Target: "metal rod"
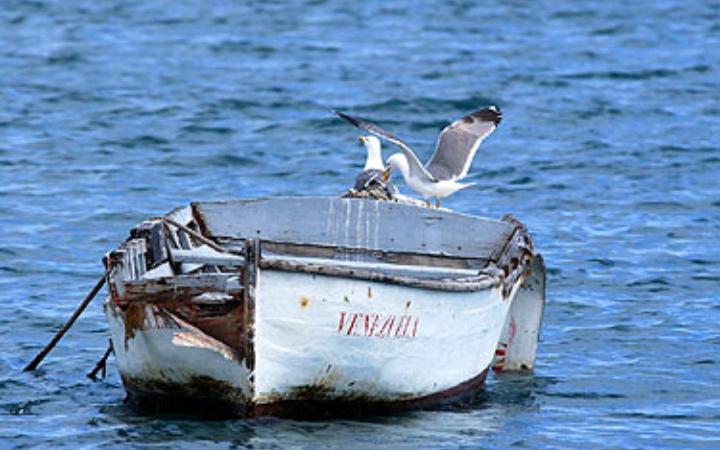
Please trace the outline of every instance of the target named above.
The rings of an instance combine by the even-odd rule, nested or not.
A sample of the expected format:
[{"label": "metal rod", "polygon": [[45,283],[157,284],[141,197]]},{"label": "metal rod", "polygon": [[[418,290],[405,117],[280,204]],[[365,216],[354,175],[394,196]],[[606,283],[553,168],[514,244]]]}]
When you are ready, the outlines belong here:
[{"label": "metal rod", "polygon": [[199,233],[173,220],[166,217],[161,217],[160,219],[171,225],[172,225],[184,231],[217,251],[225,253],[229,253],[228,249],[221,246]]},{"label": "metal rod", "polygon": [[72,326],[77,319],[104,285],[106,280],[105,274],[103,275],[81,303],[75,310],[70,318],[55,335],[53,338],[35,357],[24,369],[24,371],[31,371],[35,369],[55,346],[63,336]]},{"label": "metal rod", "polygon": [[93,380],[95,380],[97,376],[98,372],[102,371],[102,378],[106,377],[105,376],[106,368],[106,362],[108,358],[113,351],[112,340],[109,340],[108,348],[107,349],[101,358],[97,363],[94,368],[91,372],[87,374],[87,377]]}]

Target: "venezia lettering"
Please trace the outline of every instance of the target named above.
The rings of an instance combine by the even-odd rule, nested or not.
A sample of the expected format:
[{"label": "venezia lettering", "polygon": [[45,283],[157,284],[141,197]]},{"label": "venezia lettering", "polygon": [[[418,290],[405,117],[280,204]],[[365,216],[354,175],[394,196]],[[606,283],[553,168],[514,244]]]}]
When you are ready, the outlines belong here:
[{"label": "venezia lettering", "polygon": [[385,338],[414,338],[417,334],[419,323],[419,318],[411,315],[380,314],[368,313],[360,313],[340,312],[338,322],[337,333],[349,336]]}]

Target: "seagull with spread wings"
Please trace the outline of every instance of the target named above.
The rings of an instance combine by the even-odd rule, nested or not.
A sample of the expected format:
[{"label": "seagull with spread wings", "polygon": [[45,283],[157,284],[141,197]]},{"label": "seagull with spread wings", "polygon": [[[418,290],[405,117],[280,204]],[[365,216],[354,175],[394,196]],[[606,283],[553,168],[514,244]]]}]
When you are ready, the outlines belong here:
[{"label": "seagull with spread wings", "polygon": [[480,143],[496,129],[502,118],[500,110],[494,106],[483,109],[469,114],[447,126],[439,134],[434,154],[427,165],[423,166],[413,150],[395,135],[367,121],[336,111],[337,115],[355,126],[399,147],[401,151],[390,156],[387,161],[387,166],[382,175],[387,180],[392,170],[400,171],[408,186],[425,198],[427,207],[430,205],[429,198],[435,198],[435,207],[439,208],[441,199],[473,184],[460,182],[467,174]]}]

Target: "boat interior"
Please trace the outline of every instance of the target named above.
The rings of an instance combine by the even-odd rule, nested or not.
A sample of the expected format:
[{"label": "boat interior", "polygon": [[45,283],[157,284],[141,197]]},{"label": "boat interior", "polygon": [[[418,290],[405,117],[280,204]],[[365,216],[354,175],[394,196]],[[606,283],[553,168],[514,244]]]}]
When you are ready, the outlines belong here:
[{"label": "boat interior", "polygon": [[[366,279],[439,290],[474,290],[487,288],[505,280],[532,255],[532,243],[523,225],[511,217],[496,221],[453,212],[388,201],[318,197],[286,197],[282,198],[193,203],[163,216],[144,221],[132,229],[129,238],[117,249],[104,257],[114,299],[128,301],[138,296],[177,294],[179,289],[204,298],[230,296],[243,288],[243,272],[250,263],[262,268]],[[248,245],[254,248],[253,261],[248,261]]]}]

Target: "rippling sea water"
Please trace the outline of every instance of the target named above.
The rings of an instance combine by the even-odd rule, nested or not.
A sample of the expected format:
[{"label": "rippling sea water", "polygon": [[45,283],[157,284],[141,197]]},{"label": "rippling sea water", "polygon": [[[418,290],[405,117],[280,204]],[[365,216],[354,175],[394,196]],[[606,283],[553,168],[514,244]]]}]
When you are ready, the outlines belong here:
[{"label": "rippling sea water", "polygon": [[[720,3],[699,1],[577,2],[328,2],[6,1],[0,10],[0,448],[379,448],[720,448],[720,146]],[[528,224],[549,266],[548,303],[535,374],[491,376],[483,398],[470,410],[416,413],[361,421],[302,422],[271,419],[210,422],[181,417],[139,415],[122,404],[124,393],[112,361],[106,381],[92,382],[83,377],[106,347],[108,333],[98,300],[35,374],[20,372],[26,362],[45,344],[101,273],[100,257],[122,240],[134,223],[194,200],[301,194],[337,195],[350,186],[364,159],[353,130],[330,114],[333,107],[370,118],[404,137],[427,159],[438,130],[452,119],[487,104],[499,104],[505,115],[500,128],[482,146],[469,177],[477,184],[444,202],[456,210],[497,218],[509,211]]]}]

